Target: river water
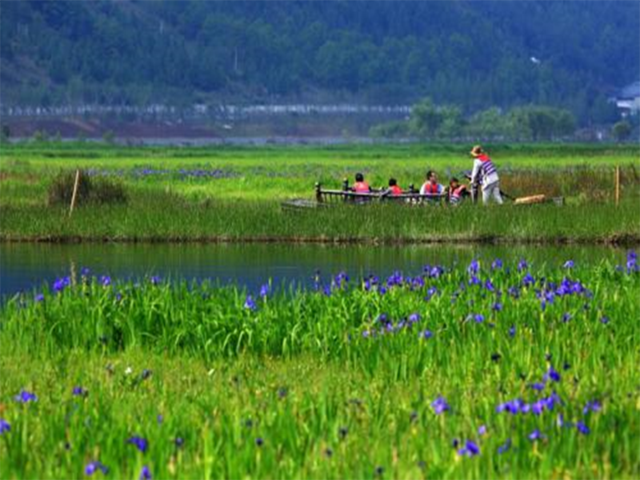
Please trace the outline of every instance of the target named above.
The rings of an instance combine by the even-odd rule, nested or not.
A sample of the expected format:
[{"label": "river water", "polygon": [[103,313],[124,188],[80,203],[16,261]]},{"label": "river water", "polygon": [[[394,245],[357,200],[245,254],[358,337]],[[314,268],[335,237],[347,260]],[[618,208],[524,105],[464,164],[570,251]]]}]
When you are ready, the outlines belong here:
[{"label": "river water", "polygon": [[386,246],[341,246],[266,244],[89,244],[0,244],[0,296],[7,297],[22,291],[34,291],[62,276],[77,274],[86,266],[94,275],[108,275],[115,278],[132,279],[155,275],[165,278],[195,280],[209,279],[222,284],[236,283],[251,290],[256,289],[270,279],[275,286],[294,284],[310,285],[317,269],[325,279],[344,270],[353,278],[370,274],[387,275],[397,270],[409,275],[418,274],[425,264],[468,264],[474,257],[489,262],[498,257],[510,263],[524,258],[533,263],[561,264],[570,259],[578,263],[589,263],[607,259],[624,265],[626,250],[601,247],[471,246],[432,245]]}]

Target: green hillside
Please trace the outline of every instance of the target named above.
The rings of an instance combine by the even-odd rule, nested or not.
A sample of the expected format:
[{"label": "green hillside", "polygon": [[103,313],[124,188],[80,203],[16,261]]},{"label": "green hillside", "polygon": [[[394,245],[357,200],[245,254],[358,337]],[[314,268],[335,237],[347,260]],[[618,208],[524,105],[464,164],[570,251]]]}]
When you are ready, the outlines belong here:
[{"label": "green hillside", "polygon": [[75,103],[142,104],[157,102],[178,104],[199,101],[354,101],[381,104],[395,103],[410,104],[426,94],[439,103],[457,104],[467,113],[491,106],[507,107],[531,102],[570,108],[583,124],[610,120],[605,98],[625,83],[635,80],[640,67],[637,33],[640,29],[640,4],[633,2],[548,2],[336,2],[80,2],[0,2],[0,50],[3,105],[46,105]]}]

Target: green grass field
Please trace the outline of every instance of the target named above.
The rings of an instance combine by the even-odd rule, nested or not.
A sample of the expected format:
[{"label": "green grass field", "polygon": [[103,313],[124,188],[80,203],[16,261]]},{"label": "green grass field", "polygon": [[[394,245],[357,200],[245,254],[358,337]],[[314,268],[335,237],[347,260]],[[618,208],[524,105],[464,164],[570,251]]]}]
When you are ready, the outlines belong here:
[{"label": "green grass field", "polygon": [[636,255],[631,253],[622,266],[601,262],[550,267],[514,261],[427,268],[411,277],[348,279],[343,273],[307,291],[248,291],[150,279],[137,283],[119,283],[115,279],[84,276],[60,279],[50,286],[12,299],[0,311],[0,478],[79,478],[89,473],[99,478],[138,478],[146,467],[154,478],[632,478],[640,476],[640,393],[638,389],[640,280]]},{"label": "green grass field", "polygon": [[[324,147],[244,147],[190,148],[124,147],[89,144],[50,144],[4,145],[0,159],[0,237],[4,240],[136,240],[191,240],[376,241],[510,240],[521,241],[639,242],[640,221],[634,211],[640,198],[640,163],[637,146],[494,146],[491,152],[501,171],[503,189],[515,196],[544,193],[550,196],[565,196],[568,206],[558,209],[547,206],[496,209],[462,208],[456,211],[446,208],[342,208],[325,213],[311,212],[296,214],[280,211],[279,201],[295,198],[314,199],[313,188],[316,181],[330,188],[340,188],[343,177],[352,178],[355,172],[363,171],[373,186],[383,186],[392,175],[405,187],[411,182],[418,188],[427,169],[438,170],[442,182],[471,165],[466,146],[428,145],[387,145]],[[124,186],[129,196],[128,205],[81,205],[69,220],[63,207],[47,206],[47,191],[57,174],[80,168],[94,179],[108,178]],[[615,165],[622,166],[622,201],[619,207],[613,206]]]}]

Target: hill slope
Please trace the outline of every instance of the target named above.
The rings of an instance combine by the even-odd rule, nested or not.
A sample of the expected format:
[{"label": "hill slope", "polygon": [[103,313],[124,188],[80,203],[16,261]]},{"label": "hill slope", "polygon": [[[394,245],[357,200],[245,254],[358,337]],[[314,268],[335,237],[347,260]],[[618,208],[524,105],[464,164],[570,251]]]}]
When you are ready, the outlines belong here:
[{"label": "hill slope", "polygon": [[220,99],[239,101],[292,100],[337,101],[345,99],[374,103],[409,103],[427,94],[439,102],[456,103],[469,112],[492,105],[505,106],[533,102],[569,107],[585,122],[605,113],[605,95],[637,77],[640,66],[638,38],[640,6],[637,2],[457,2],[168,2],[84,2],[79,1],[0,2],[0,53],[3,104],[128,103],[213,101]]}]

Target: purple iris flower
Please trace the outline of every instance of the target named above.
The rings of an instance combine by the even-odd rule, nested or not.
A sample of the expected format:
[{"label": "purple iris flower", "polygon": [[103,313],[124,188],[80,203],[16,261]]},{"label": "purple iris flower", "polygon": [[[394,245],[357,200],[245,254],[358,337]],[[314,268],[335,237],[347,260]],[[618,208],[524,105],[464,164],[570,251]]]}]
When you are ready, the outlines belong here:
[{"label": "purple iris flower", "polygon": [[261,286],[260,291],[259,293],[260,297],[264,299],[266,297],[270,294],[270,288],[269,284],[265,284]]},{"label": "purple iris flower", "polygon": [[176,437],[174,441],[174,445],[175,444],[177,448],[182,448],[184,444],[184,439],[181,437]]},{"label": "purple iris flower", "polygon": [[440,396],[438,398],[431,403],[431,405],[436,415],[439,415],[451,409],[444,397]]},{"label": "purple iris flower", "polygon": [[570,313],[566,312],[565,312],[562,317],[562,321],[563,323],[567,323],[570,319],[571,321],[572,315]]},{"label": "purple iris flower", "polygon": [[134,445],[140,452],[144,453],[147,451],[148,447],[148,442],[145,438],[137,436],[131,436],[127,441],[127,443]]},{"label": "purple iris flower", "polygon": [[489,279],[485,281],[485,287],[488,291],[493,292],[495,291],[495,288],[493,284],[490,279]]},{"label": "purple iris flower", "polygon": [[605,325],[609,323],[610,321],[609,317],[607,316],[602,316],[600,320],[601,323]]},{"label": "purple iris flower", "polygon": [[526,260],[525,259],[521,259],[518,264],[518,270],[521,271],[522,271],[528,268],[528,264]]},{"label": "purple iris flower", "polygon": [[486,425],[481,425],[478,429],[478,435],[481,436],[485,435],[487,431],[487,429]]},{"label": "purple iris flower", "polygon": [[576,427],[580,433],[584,435],[588,435],[590,432],[590,430],[587,425],[580,421],[577,421],[576,423]]},{"label": "purple iris flower", "polygon": [[514,337],[516,332],[516,328],[513,324],[509,329],[509,335],[510,337]]},{"label": "purple iris flower", "polygon": [[27,390],[21,390],[21,392],[13,398],[18,402],[21,403],[37,402],[38,398],[37,397],[34,393],[26,391]]},{"label": "purple iris flower", "polygon": [[540,440],[545,438],[545,436],[537,429],[536,429],[528,435],[529,440],[533,442],[534,441]]},{"label": "purple iris flower", "polygon": [[527,273],[524,278],[523,276],[522,284],[525,286],[529,286],[534,284],[535,280],[533,277],[530,273]]},{"label": "purple iris flower", "polygon": [[72,391],[73,396],[86,396],[88,395],[88,391],[82,387],[80,386],[75,386]]},{"label": "purple iris flower", "polygon": [[255,439],[255,442],[256,446],[261,447],[264,445],[264,441],[263,438],[259,437]]},{"label": "purple iris flower", "polygon": [[473,317],[474,321],[478,323],[482,323],[485,319],[483,315],[481,314],[475,314]]},{"label": "purple iris flower", "polygon": [[569,260],[565,262],[563,266],[566,269],[570,269],[574,267],[575,266],[575,262],[573,260]]},{"label": "purple iris flower", "polygon": [[583,414],[586,414],[585,415],[589,412],[596,412],[601,411],[602,407],[601,403],[597,400],[592,400],[594,401],[588,401],[583,409]]},{"label": "purple iris flower", "polygon": [[84,471],[86,476],[91,476],[97,472],[100,471],[104,474],[108,474],[108,468],[100,462],[98,461],[92,461],[85,466],[85,470]]},{"label": "purple iris flower", "polygon": [[509,450],[511,448],[512,442],[511,438],[508,438],[505,442],[505,443],[499,446],[498,449],[498,454],[503,454]]},{"label": "purple iris flower", "polygon": [[433,337],[433,333],[428,329],[426,329],[419,334],[419,338],[424,339],[428,339]]},{"label": "purple iris flower", "polygon": [[158,276],[152,276],[150,279],[150,283],[153,285],[157,285],[161,282],[161,278]]},{"label": "purple iris flower", "polygon": [[503,310],[503,306],[502,303],[498,302],[495,302],[492,307],[493,310],[496,311],[501,311]]},{"label": "purple iris flower", "polygon": [[244,305],[244,308],[253,311],[257,310],[257,306],[251,295],[247,295]]},{"label": "purple iris flower", "polygon": [[151,480],[152,476],[150,470],[147,465],[144,465],[141,470],[139,477],[139,480]]},{"label": "purple iris flower", "polygon": [[501,269],[503,266],[503,262],[501,259],[497,258],[492,262],[492,269]]},{"label": "purple iris flower", "polygon": [[462,449],[458,450],[459,455],[472,457],[477,455],[480,453],[480,449],[478,445],[474,442],[470,440],[465,441],[465,445]]},{"label": "purple iris flower", "polygon": [[414,323],[419,322],[421,318],[419,314],[418,313],[414,313],[409,316],[408,320],[410,323]]},{"label": "purple iris flower", "polygon": [[0,419],[0,435],[2,435],[6,432],[8,432],[11,430],[11,426],[10,425],[5,419],[1,418]]},{"label": "purple iris flower", "polygon": [[546,381],[551,380],[555,382],[560,382],[561,378],[560,374],[552,367],[550,367],[546,374],[543,376],[543,380]]},{"label": "purple iris flower", "polygon": [[467,270],[471,275],[475,276],[478,272],[480,268],[479,263],[477,259],[473,259],[475,260],[472,260],[467,269]]},{"label": "purple iris flower", "polygon": [[537,383],[530,384],[529,387],[537,391],[541,391],[544,390],[545,386],[545,383],[543,382],[535,382]]},{"label": "purple iris flower", "polygon": [[41,292],[34,297],[34,301],[36,302],[40,302],[44,301],[44,296]]}]

